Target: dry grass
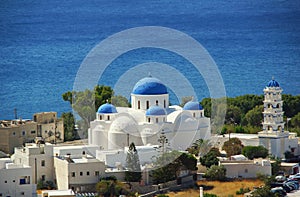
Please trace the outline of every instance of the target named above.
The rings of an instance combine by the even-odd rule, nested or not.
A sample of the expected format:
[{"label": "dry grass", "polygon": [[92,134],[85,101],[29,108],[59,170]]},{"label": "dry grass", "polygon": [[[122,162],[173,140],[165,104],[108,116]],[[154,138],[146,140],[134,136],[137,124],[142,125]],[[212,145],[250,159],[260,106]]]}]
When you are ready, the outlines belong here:
[{"label": "dry grass", "polygon": [[[241,188],[245,188],[249,187],[252,190],[254,186],[258,186],[263,185],[263,182],[259,180],[246,179],[244,180],[239,180],[227,182],[213,181],[198,181],[198,185],[200,185],[204,186],[208,188],[208,190],[204,190],[204,193],[216,194],[217,196],[222,197],[228,197],[229,195],[238,196],[244,196],[242,195],[236,195],[236,191],[237,191]],[[193,189],[187,189],[189,190],[178,192],[172,192],[168,193],[169,197],[187,197],[185,196],[192,197],[198,197],[199,195],[199,190]]]}]

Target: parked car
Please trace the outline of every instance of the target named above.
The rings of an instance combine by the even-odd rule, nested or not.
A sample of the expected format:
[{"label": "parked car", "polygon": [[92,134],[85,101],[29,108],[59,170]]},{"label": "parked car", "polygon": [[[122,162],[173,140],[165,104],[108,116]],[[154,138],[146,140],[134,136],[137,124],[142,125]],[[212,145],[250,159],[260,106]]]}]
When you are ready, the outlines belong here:
[{"label": "parked car", "polygon": [[281,197],[285,197],[287,194],[285,190],[281,187],[274,187],[276,188],[272,188],[271,191],[272,193],[276,194]]},{"label": "parked car", "polygon": [[284,182],[286,179],[287,178],[283,175],[279,175],[275,177],[275,180],[278,182]]}]

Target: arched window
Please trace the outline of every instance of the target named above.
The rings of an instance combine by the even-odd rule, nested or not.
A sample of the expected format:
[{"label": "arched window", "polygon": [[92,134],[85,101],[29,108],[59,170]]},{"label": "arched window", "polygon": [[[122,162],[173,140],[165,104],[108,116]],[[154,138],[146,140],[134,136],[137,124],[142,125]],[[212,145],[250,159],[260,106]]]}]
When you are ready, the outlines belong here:
[{"label": "arched window", "polygon": [[148,122],[150,123],[150,118],[148,118]]},{"label": "arched window", "polygon": [[146,104],[146,109],[149,109],[149,101],[147,99]]},{"label": "arched window", "polygon": [[110,120],[110,116],[108,114],[107,118],[108,122]]},{"label": "arched window", "polygon": [[277,104],[276,107],[279,108],[280,108],[280,104]]},{"label": "arched window", "polygon": [[156,100],[156,104],[158,107],[158,100]]},{"label": "arched window", "polygon": [[268,108],[272,108],[272,105],[270,104],[268,104]]},{"label": "arched window", "polygon": [[273,131],[272,126],[268,126],[267,129],[268,131],[272,131],[272,129]]},{"label": "arched window", "polygon": [[140,100],[138,100],[138,109],[140,109]]},{"label": "arched window", "polygon": [[200,116],[201,117],[203,117],[203,113],[201,111]]},{"label": "arched window", "polygon": [[166,108],[166,100],[164,100],[164,108]]},{"label": "arched window", "polygon": [[156,123],[158,123],[158,118],[156,118]]},{"label": "arched window", "polygon": [[195,113],[193,113],[193,117],[195,117]]},{"label": "arched window", "polygon": [[99,119],[102,120],[102,115],[101,116],[100,114]]}]

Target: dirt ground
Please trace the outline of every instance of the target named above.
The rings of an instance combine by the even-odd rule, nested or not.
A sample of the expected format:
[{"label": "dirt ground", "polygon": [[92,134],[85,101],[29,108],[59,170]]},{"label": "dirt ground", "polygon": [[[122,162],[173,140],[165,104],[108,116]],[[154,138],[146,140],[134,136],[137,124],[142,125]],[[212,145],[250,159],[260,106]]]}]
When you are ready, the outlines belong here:
[{"label": "dirt ground", "polygon": [[[240,188],[245,188],[249,187],[250,191],[251,190],[256,186],[257,187],[264,184],[263,183],[263,182],[259,180],[247,179],[245,180],[237,180],[228,182],[212,181],[199,181],[197,182],[198,186],[203,186],[204,190],[204,193],[216,194],[218,197],[239,196],[244,196],[242,195],[236,195],[236,191],[240,190]],[[171,192],[167,194],[170,197],[187,197],[185,196],[192,197],[199,197],[199,189],[188,189],[188,190],[177,192]]]}]

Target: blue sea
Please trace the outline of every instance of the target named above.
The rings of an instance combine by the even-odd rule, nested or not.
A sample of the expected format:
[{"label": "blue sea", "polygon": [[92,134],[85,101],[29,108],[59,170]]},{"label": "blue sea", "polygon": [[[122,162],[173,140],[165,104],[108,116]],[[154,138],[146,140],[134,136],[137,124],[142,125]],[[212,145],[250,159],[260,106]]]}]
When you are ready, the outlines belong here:
[{"label": "blue sea", "polygon": [[[59,1],[1,0],[0,8],[0,119],[13,119],[15,107],[20,118],[31,118],[33,113],[44,111],[56,111],[60,113],[72,110],[69,104],[62,100],[61,94],[72,89],[76,74],[83,60],[92,49],[103,40],[116,33],[131,28],[145,26],[160,26],[175,29],[189,35],[203,45],[217,64],[226,88],[226,95],[230,97],[247,94],[262,94],[262,90],[270,79],[274,76],[286,93],[295,95],[300,94],[300,1],[292,0],[276,0],[230,1],[204,0],[193,1],[173,0],[137,0],[123,1],[117,0]],[[184,58],[170,52],[152,48],[129,51],[119,57],[107,68],[98,83],[107,85],[114,86],[119,77],[134,65],[150,62],[158,62],[170,65],[181,72],[193,86],[199,99],[210,96],[204,80],[190,65]],[[179,102],[172,96],[171,103],[175,104]]]}]

